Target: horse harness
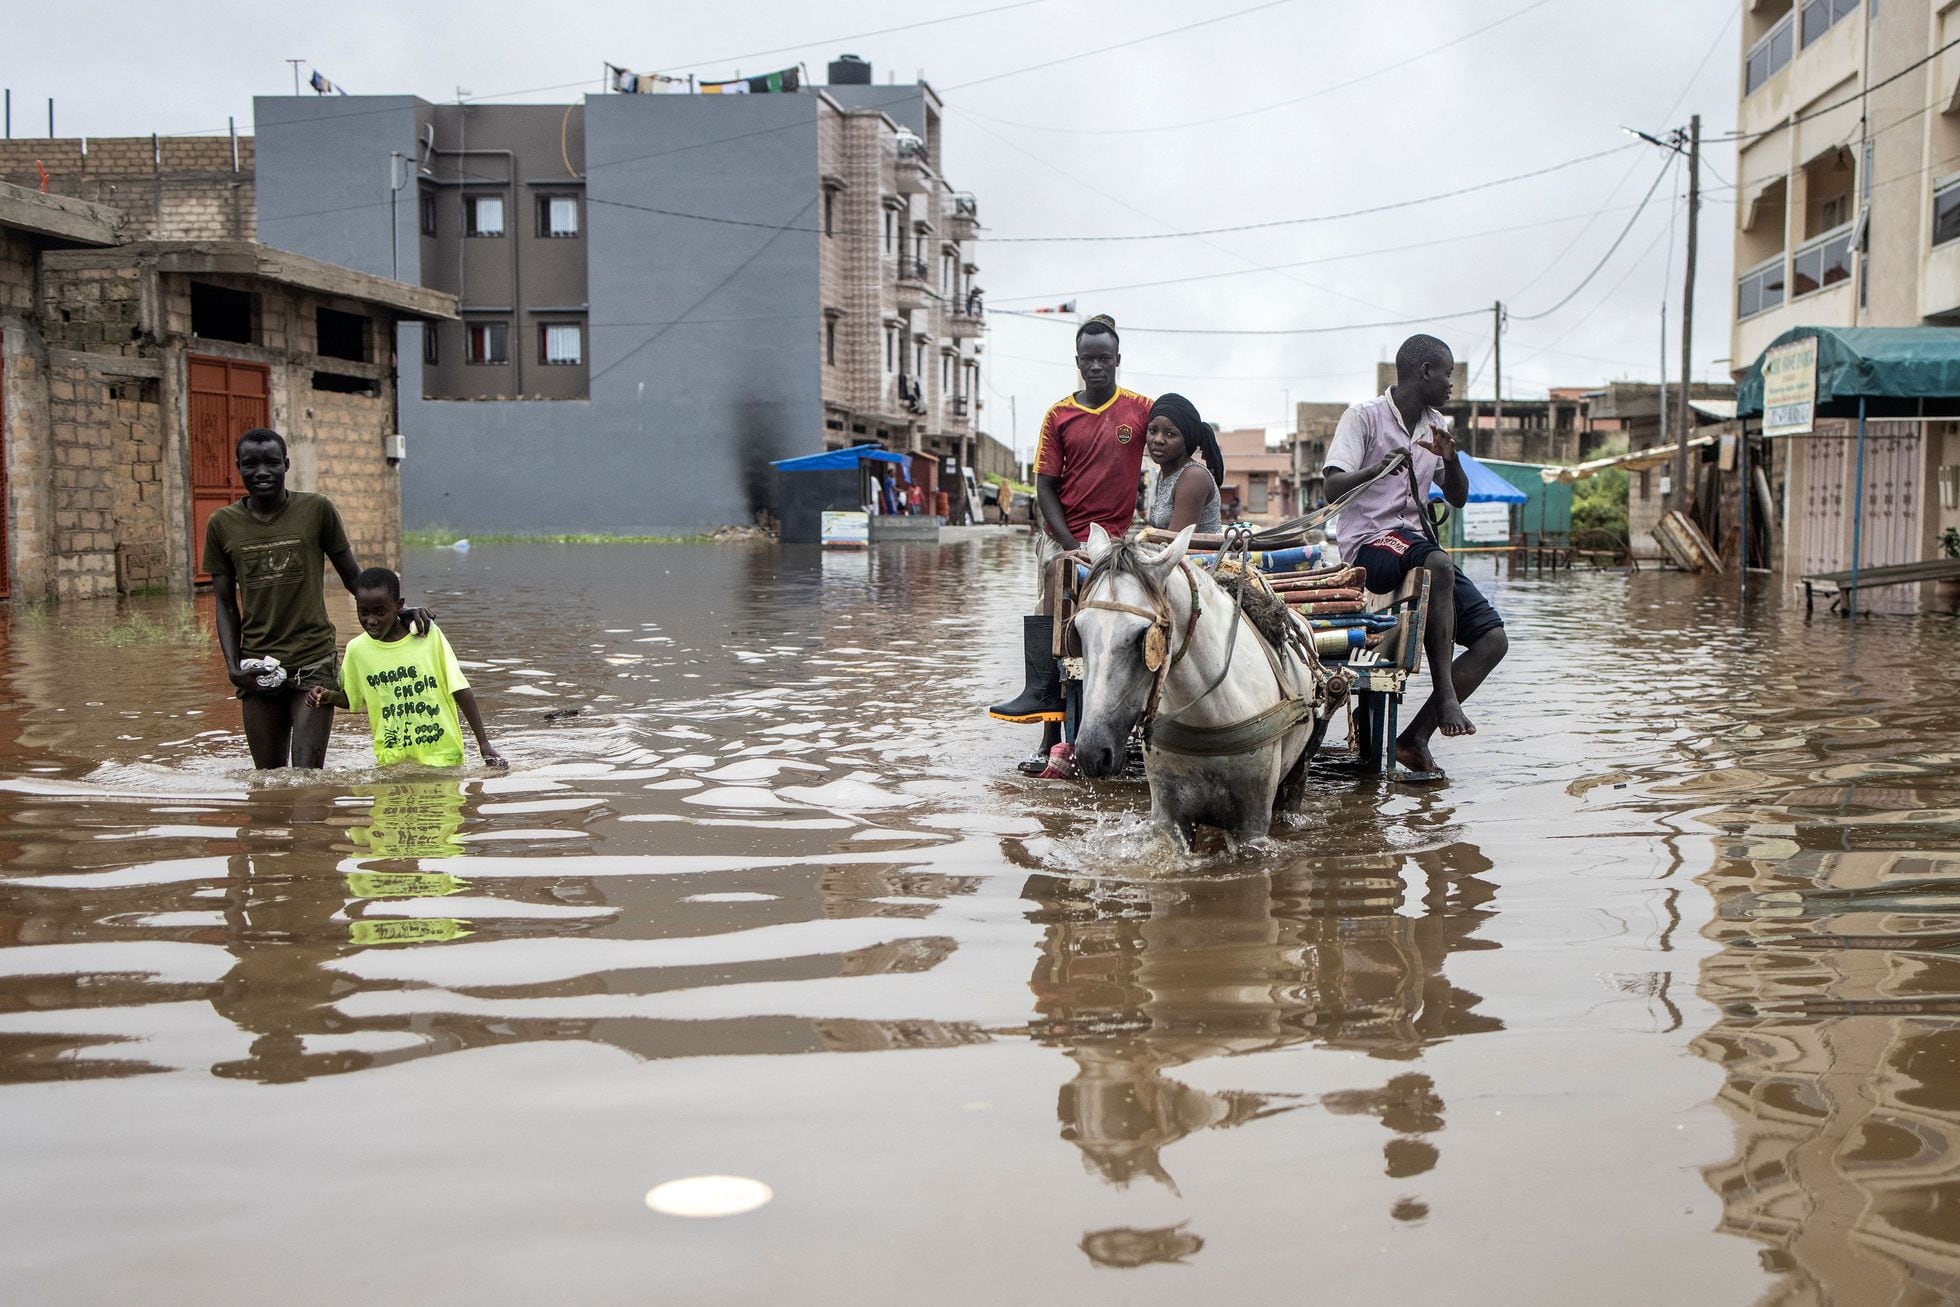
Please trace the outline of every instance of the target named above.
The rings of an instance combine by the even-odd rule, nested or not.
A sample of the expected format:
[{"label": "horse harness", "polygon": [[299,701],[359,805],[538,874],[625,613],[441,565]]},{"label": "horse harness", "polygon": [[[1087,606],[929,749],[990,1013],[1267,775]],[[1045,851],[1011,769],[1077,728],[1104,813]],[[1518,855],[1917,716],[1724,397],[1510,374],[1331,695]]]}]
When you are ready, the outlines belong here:
[{"label": "horse harness", "polygon": [[[1152,623],[1144,638],[1143,663],[1154,678],[1141,724],[1145,748],[1188,756],[1227,756],[1249,752],[1281,737],[1302,722],[1311,719],[1328,696],[1317,657],[1302,658],[1316,684],[1312,701],[1301,697],[1286,680],[1280,659],[1270,643],[1255,630],[1258,645],[1265,655],[1281,696],[1277,704],[1252,716],[1222,727],[1189,726],[1178,720],[1216,689],[1228,674],[1239,624],[1251,624],[1242,611],[1243,596],[1234,609],[1234,625],[1223,668],[1215,680],[1187,705],[1159,721],[1158,708],[1170,671],[1186,657],[1203,611],[1199,591],[1188,560],[1177,565],[1189,588],[1191,607],[1179,647],[1172,653],[1169,646],[1174,617],[1167,596],[1161,588],[1154,588],[1152,609],[1100,599],[1078,603],[1076,613],[1095,608],[1143,617]],[[1093,573],[1083,587],[1085,594],[1098,576]]]}]

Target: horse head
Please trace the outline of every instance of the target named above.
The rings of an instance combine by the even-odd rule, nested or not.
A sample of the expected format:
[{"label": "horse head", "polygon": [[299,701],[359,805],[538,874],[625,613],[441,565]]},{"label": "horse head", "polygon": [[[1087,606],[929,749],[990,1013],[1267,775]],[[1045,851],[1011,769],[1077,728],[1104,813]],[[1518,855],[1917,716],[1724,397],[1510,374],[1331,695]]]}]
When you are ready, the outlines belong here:
[{"label": "horse head", "polygon": [[1185,555],[1193,529],[1187,528],[1160,551],[1150,552],[1132,541],[1113,539],[1100,525],[1093,525],[1086,549],[1093,568],[1082,590],[1073,623],[1083,662],[1082,703],[1075,757],[1083,776],[1110,777],[1123,767],[1130,735],[1155,701],[1172,655],[1171,642],[1182,635],[1175,625],[1166,581]]}]

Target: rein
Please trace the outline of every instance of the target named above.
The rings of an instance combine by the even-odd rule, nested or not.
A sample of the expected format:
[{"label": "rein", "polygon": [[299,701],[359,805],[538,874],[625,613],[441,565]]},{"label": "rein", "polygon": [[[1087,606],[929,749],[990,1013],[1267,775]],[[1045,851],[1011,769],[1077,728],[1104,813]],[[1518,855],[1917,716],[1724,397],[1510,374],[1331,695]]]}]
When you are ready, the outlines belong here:
[{"label": "rein", "polygon": [[[1158,718],[1158,710],[1169,673],[1189,652],[1202,611],[1200,594],[1189,563],[1180,559],[1178,566],[1189,588],[1192,608],[1179,645],[1173,653],[1168,648],[1173,615],[1165,590],[1145,582],[1154,606],[1150,609],[1103,599],[1078,603],[1076,611],[1099,609],[1143,617],[1152,623],[1145,637],[1143,662],[1154,678],[1141,724],[1146,749],[1192,756],[1220,756],[1248,752],[1274,740],[1314,714],[1323,697],[1317,658],[1304,659],[1317,686],[1313,701],[1305,700],[1288,684],[1273,649],[1262,638],[1261,645],[1281,696],[1276,705],[1241,721],[1220,727],[1187,726],[1179,720],[1217,689],[1230,674],[1239,626],[1246,623],[1243,609],[1253,532],[1247,527],[1229,528],[1220,563],[1236,550],[1247,573],[1238,590],[1226,649],[1218,674],[1197,696],[1168,716]],[[1099,564],[1082,586],[1084,595],[1107,573]]]}]

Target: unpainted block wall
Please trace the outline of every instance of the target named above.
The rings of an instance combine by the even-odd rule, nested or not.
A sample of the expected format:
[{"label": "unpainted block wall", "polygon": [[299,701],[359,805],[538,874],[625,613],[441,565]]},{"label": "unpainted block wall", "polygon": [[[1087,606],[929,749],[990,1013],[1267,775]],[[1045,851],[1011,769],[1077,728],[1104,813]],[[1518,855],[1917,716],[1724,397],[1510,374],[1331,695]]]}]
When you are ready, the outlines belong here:
[{"label": "unpainted block wall", "polygon": [[160,488],[163,448],[161,412],[153,382],[103,377],[80,364],[56,361],[48,366],[49,419],[52,436],[53,594],[60,599],[113,595],[120,590],[168,587],[166,537],[170,518]]},{"label": "unpainted block wall", "polygon": [[20,139],[0,141],[0,180],[32,189],[42,189],[41,169],[45,169],[47,191],[112,206],[126,215],[123,240],[255,238],[256,222],[252,142],[249,137],[239,139],[239,171],[232,170],[231,144],[227,138],[160,138],[92,138],[85,143],[77,139]]}]

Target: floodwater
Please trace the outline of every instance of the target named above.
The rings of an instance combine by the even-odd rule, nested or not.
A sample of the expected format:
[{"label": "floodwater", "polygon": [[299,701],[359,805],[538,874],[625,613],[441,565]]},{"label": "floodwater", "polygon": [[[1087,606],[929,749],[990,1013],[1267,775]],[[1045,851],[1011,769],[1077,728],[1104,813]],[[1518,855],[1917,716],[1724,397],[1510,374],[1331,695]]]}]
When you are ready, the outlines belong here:
[{"label": "floodwater", "polygon": [[[1030,737],[979,712],[1012,686],[1031,567],[1018,539],[839,556],[765,546],[517,547],[412,554],[406,574],[464,656],[510,774],[376,775],[359,724],[343,718],[324,774],[254,777],[213,652],[171,628],[166,604],[14,612],[0,649],[0,1265],[10,1302],[856,1302],[1943,1303],[1960,1296],[1960,673],[1952,619],[1817,619],[1761,595],[1739,626],[1731,585],[1663,574],[1495,578],[1514,653],[1471,708],[1483,732],[1441,752],[1458,779],[1428,792],[1323,777],[1299,822],[1260,847],[1176,859],[1143,835],[1141,785],[1040,785],[1008,774]],[[655,1186],[712,1174],[752,1179],[745,1213],[691,1218],[649,1208]]]}]

